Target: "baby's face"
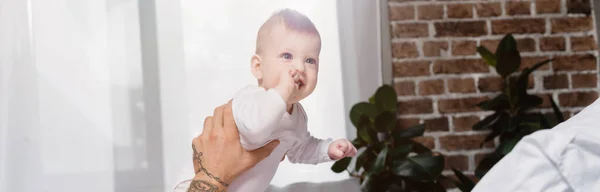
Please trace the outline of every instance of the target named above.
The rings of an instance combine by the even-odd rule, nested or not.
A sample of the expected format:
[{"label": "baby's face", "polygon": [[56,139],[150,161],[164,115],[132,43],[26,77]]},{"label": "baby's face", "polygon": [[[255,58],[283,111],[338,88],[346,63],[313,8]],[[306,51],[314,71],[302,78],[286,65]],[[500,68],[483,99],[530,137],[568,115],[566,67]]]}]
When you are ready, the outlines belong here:
[{"label": "baby's face", "polygon": [[300,78],[303,82],[300,86],[296,94],[291,96],[290,103],[295,103],[305,98],[313,92],[316,86],[319,63],[319,56],[321,44],[319,36],[315,34],[304,33],[286,29],[283,25],[274,27],[271,34],[270,38],[265,42],[265,46],[261,55],[261,68],[263,75],[262,86],[265,88],[273,88],[278,85],[280,78],[284,71],[289,71],[290,68],[296,69],[300,73]]}]

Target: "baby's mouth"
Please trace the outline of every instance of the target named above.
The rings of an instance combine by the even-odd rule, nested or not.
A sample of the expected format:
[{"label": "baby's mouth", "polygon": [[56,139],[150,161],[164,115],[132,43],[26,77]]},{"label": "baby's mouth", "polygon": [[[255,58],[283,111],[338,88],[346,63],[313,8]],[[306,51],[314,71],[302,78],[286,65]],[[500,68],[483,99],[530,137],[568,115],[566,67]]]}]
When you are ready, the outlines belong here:
[{"label": "baby's mouth", "polygon": [[304,80],[303,79],[299,79],[296,83],[298,85],[298,89],[302,89],[300,88],[304,87],[305,83],[304,85]]}]

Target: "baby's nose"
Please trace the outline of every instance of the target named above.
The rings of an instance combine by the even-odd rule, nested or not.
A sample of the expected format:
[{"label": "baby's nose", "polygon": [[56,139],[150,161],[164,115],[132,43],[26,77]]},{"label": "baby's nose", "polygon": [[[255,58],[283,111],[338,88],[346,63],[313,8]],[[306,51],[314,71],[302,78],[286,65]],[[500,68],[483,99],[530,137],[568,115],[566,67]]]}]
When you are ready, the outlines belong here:
[{"label": "baby's nose", "polygon": [[301,62],[297,62],[294,64],[294,68],[298,71],[302,73],[305,72],[305,67],[303,63]]}]

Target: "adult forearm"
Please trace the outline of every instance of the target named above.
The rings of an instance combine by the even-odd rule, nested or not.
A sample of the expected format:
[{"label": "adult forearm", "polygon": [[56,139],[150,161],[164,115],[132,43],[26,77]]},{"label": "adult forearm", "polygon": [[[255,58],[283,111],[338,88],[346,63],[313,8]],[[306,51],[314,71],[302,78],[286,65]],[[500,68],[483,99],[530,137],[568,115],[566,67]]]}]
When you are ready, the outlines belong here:
[{"label": "adult forearm", "polygon": [[188,190],[188,192],[225,192],[227,189],[227,187],[222,185],[217,181],[202,172],[198,172],[200,173],[197,173],[193,180],[191,181],[190,186]]},{"label": "adult forearm", "polygon": [[194,168],[196,174],[190,185],[188,192],[215,192],[226,191],[228,184],[220,178],[207,170],[204,166],[202,162],[202,158],[203,154],[202,152],[198,152],[194,144],[192,146],[194,157]]}]

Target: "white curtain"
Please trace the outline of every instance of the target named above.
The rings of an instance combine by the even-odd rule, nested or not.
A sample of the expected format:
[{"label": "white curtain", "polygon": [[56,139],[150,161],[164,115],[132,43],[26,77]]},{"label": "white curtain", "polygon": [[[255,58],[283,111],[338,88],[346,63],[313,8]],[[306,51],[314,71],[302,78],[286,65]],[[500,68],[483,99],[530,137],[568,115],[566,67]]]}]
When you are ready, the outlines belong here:
[{"label": "white curtain", "polygon": [[0,191],[12,192],[55,191],[59,192],[92,191],[104,192],[117,191],[162,191],[162,175],[148,174],[162,170],[162,161],[151,158],[148,142],[149,134],[146,126],[144,94],[140,52],[140,42],[137,0],[1,0],[0,5],[0,78]]}]

